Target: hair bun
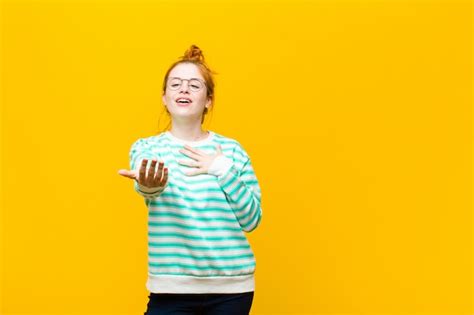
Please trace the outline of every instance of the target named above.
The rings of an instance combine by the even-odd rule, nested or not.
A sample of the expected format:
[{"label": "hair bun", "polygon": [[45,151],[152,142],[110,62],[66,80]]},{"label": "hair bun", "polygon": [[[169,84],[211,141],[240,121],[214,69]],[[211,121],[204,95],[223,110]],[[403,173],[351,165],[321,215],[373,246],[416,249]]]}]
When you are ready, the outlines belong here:
[{"label": "hair bun", "polygon": [[198,62],[204,63],[204,57],[200,48],[193,44],[189,49],[187,49],[183,56],[180,58],[183,60],[200,61]]}]

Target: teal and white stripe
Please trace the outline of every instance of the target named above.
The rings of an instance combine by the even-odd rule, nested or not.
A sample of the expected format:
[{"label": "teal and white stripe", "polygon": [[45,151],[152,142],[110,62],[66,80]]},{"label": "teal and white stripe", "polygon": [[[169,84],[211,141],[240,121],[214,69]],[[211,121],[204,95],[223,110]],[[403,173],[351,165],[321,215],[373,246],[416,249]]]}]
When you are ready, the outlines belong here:
[{"label": "teal and white stripe", "polygon": [[[210,131],[210,136],[204,140],[193,142],[185,142],[166,132],[156,136],[138,139],[132,146],[130,152],[130,169],[137,169],[144,158],[162,160],[168,169],[168,182],[164,189],[158,190],[140,186],[136,181],[133,187],[144,199],[149,211],[148,222],[148,258],[149,278],[147,284],[148,289],[163,292],[181,292],[177,284],[182,282],[184,277],[190,277],[186,280],[187,292],[210,292],[208,287],[211,283],[215,288],[231,292],[241,292],[253,289],[253,277],[256,267],[256,260],[244,232],[251,232],[260,224],[262,216],[261,201],[261,190],[249,157],[243,148],[237,141]],[[184,147],[184,143],[210,154],[215,154],[217,144],[221,145],[222,151],[228,166],[221,169],[218,176],[210,174],[203,174],[188,176],[184,173],[188,170],[187,166],[179,164],[178,160],[192,159],[178,151]]]}]

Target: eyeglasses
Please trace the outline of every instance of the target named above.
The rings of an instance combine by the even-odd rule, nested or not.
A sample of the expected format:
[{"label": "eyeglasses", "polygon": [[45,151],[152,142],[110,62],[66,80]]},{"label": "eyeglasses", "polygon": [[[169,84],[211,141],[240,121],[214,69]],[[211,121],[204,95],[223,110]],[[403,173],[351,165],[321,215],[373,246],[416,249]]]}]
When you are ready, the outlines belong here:
[{"label": "eyeglasses", "polygon": [[200,90],[205,86],[205,82],[203,80],[196,78],[187,79],[183,79],[176,77],[173,77],[169,78],[168,83],[167,85],[170,90],[176,90],[180,88],[182,84],[183,81],[188,81],[188,87],[189,87],[191,91],[196,92]]}]

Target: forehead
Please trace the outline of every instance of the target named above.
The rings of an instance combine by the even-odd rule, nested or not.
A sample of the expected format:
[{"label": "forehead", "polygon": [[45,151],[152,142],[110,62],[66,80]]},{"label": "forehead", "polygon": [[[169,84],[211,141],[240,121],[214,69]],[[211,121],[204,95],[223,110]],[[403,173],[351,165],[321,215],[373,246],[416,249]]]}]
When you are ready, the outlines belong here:
[{"label": "forehead", "polygon": [[169,76],[170,77],[179,77],[185,79],[194,78],[198,78],[203,79],[203,78],[197,66],[193,64],[187,63],[181,63],[176,66],[170,71]]}]

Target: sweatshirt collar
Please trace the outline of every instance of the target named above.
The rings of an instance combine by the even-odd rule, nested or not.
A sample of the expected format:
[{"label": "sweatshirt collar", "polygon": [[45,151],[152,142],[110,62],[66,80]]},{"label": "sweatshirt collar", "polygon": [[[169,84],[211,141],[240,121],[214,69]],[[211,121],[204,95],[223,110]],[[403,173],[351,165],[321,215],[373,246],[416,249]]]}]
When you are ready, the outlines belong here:
[{"label": "sweatshirt collar", "polygon": [[210,142],[211,142],[214,137],[214,132],[210,130],[208,130],[209,132],[208,136],[206,138],[195,141],[191,141],[178,138],[174,136],[169,130],[165,132],[165,136],[170,140],[177,143],[181,144],[185,144],[193,146],[198,145],[206,144]]}]

